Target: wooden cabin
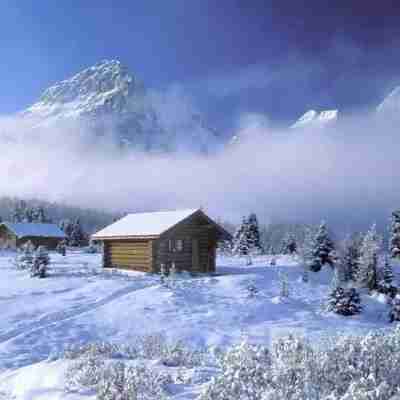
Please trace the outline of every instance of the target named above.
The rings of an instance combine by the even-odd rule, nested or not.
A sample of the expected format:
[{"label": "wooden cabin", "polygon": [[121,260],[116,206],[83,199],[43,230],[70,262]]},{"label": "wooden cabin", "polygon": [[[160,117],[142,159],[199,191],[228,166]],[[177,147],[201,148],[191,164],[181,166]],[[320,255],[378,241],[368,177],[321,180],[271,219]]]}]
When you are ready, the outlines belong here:
[{"label": "wooden cabin", "polygon": [[40,223],[17,223],[5,222],[0,224],[0,248],[7,249],[14,249],[18,248],[28,241],[31,241],[35,247],[42,245],[49,249],[55,249],[58,243],[66,238],[64,233],[56,224]]},{"label": "wooden cabin", "polygon": [[177,271],[205,272],[214,272],[216,268],[216,249],[218,241],[230,239],[231,235],[224,229],[212,220],[201,209],[130,214],[93,235],[91,240],[103,242],[103,266],[107,268],[118,268],[149,272],[159,272],[162,266],[168,271],[174,265]]}]

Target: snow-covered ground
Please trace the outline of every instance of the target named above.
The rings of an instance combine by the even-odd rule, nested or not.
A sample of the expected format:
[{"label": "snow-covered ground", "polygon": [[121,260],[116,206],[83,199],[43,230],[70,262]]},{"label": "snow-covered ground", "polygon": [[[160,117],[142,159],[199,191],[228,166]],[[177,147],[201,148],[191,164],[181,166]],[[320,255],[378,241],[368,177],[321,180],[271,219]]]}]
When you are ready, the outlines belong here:
[{"label": "snow-covered ground", "polygon": [[[388,327],[388,307],[380,297],[362,296],[364,313],[353,317],[344,317],[324,312],[323,305],[329,290],[332,274],[329,268],[317,273],[311,273],[308,284],[301,281],[302,269],[293,257],[279,257],[276,266],[270,266],[270,257],[257,257],[251,266],[246,266],[245,259],[219,258],[216,276],[178,277],[166,287],[161,284],[158,276],[135,272],[115,272],[101,270],[101,255],[71,252],[65,257],[51,253],[52,265],[47,279],[30,278],[26,271],[18,271],[12,264],[13,254],[0,254],[0,302],[1,308],[0,331],[0,392],[8,393],[5,398],[13,394],[16,399],[82,399],[91,398],[63,392],[63,375],[66,365],[64,361],[52,361],[66,346],[99,341],[128,343],[140,335],[160,333],[174,341],[181,340],[192,346],[225,346],[246,339],[251,342],[268,344],[272,338],[290,333],[319,337],[343,332],[354,333]],[[281,299],[278,273],[287,272],[290,294],[288,299]],[[256,287],[256,295],[250,296],[249,286]]]}]

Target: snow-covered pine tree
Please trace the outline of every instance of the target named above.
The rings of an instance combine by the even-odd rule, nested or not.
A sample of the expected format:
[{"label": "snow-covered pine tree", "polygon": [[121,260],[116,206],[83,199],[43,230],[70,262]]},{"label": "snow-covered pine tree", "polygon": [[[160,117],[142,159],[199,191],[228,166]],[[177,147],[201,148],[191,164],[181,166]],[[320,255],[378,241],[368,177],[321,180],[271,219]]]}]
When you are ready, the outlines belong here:
[{"label": "snow-covered pine tree", "polygon": [[33,263],[33,259],[34,259],[33,255],[35,250],[34,246],[31,241],[27,241],[21,248],[19,252],[17,254],[16,261],[15,263],[17,268],[25,270],[31,270]]},{"label": "snow-covered pine tree", "polygon": [[80,247],[85,245],[86,243],[86,234],[85,234],[81,225],[80,220],[78,217],[72,227],[72,230],[70,234],[70,238],[71,242],[70,245],[73,246]]},{"label": "snow-covered pine tree", "polygon": [[378,255],[380,248],[381,244],[381,240],[376,230],[376,226],[374,223],[369,230],[365,235],[362,242],[360,249],[359,265],[356,280],[360,286],[368,288],[370,290],[376,289],[377,285],[377,271]]},{"label": "snow-covered pine tree", "polygon": [[31,276],[34,277],[45,278],[47,273],[48,266],[50,263],[50,259],[47,251],[45,247],[43,246],[39,246],[34,255],[33,259],[33,263],[31,271]]},{"label": "snow-covered pine tree", "polygon": [[233,254],[241,256],[246,255],[249,253],[249,244],[248,239],[249,233],[249,224],[246,218],[244,217],[243,217],[241,225],[239,226],[234,235],[233,240]]},{"label": "snow-covered pine tree", "polygon": [[398,295],[393,299],[392,303],[392,307],[391,310],[389,314],[389,318],[390,322],[399,321],[400,321],[400,295]]},{"label": "snow-covered pine tree", "polygon": [[61,220],[59,223],[59,228],[65,233],[66,237],[67,245],[71,245],[72,238],[73,224],[69,219],[64,219],[66,220]]},{"label": "snow-covered pine tree", "polygon": [[328,298],[327,306],[327,310],[334,312],[341,315],[347,316],[354,315],[360,313],[362,309],[359,295],[355,289],[353,288],[346,290],[339,286],[333,289]]},{"label": "snow-covered pine tree", "polygon": [[343,264],[345,272],[346,280],[352,280],[356,282],[359,265],[360,249],[362,242],[362,236],[359,234],[355,234],[349,237],[344,240],[342,249],[343,253],[342,256],[343,260]]},{"label": "snow-covered pine tree", "polygon": [[259,226],[257,217],[255,213],[251,213],[248,218],[247,223],[248,221],[248,234],[247,232],[248,237],[247,240],[249,245],[249,249],[251,253],[257,253],[259,254],[263,252],[262,245],[261,247],[260,235]]},{"label": "snow-covered pine tree", "polygon": [[400,210],[397,210],[392,212],[390,228],[389,247],[389,251],[392,258],[400,258]]},{"label": "snow-covered pine tree", "polygon": [[333,267],[334,263],[332,257],[332,253],[334,249],[334,244],[330,237],[326,224],[323,220],[319,227],[313,242],[312,254],[312,258],[310,268],[312,271],[317,272],[321,269],[323,265],[328,264]]}]

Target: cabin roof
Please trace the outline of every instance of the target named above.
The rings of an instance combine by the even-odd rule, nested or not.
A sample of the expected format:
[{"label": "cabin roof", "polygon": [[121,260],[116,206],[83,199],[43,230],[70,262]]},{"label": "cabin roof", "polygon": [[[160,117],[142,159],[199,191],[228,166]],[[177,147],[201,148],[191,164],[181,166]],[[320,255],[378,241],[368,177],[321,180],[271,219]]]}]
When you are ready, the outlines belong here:
[{"label": "cabin roof", "polygon": [[179,223],[197,213],[202,213],[202,215],[215,225],[216,229],[224,236],[229,235],[225,230],[205,215],[201,209],[184,209],[186,210],[166,211],[138,213],[129,214],[121,219],[101,230],[92,236],[93,240],[112,239],[137,238],[156,238],[158,237]]},{"label": "cabin roof", "polygon": [[0,226],[4,226],[15,234],[18,238],[29,237],[35,237],[58,238],[65,238],[66,236],[64,232],[55,224],[43,223],[21,223],[3,222]]},{"label": "cabin roof", "polygon": [[129,214],[121,219],[101,230],[92,236],[93,239],[123,237],[157,237],[175,225],[198,211],[198,209],[185,209],[187,210],[165,211],[155,212],[135,213]]}]

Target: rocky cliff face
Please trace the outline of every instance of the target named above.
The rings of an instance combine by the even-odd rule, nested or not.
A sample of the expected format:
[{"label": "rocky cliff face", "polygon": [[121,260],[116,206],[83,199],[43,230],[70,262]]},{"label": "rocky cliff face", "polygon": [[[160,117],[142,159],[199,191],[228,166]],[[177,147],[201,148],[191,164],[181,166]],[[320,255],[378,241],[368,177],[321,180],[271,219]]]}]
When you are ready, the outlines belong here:
[{"label": "rocky cliff face", "polygon": [[154,104],[143,84],[130,74],[120,62],[115,60],[105,60],[80,72],[72,77],[57,83],[45,90],[37,102],[21,113],[25,117],[32,118],[37,125],[56,125],[69,120],[79,121],[90,126],[95,134],[100,136],[111,132],[115,141],[122,146],[130,146],[144,150],[174,150],[180,148],[189,148],[196,151],[207,151],[217,139],[215,132],[207,127],[202,117],[197,114],[189,115],[173,124],[165,124],[160,104]]}]

